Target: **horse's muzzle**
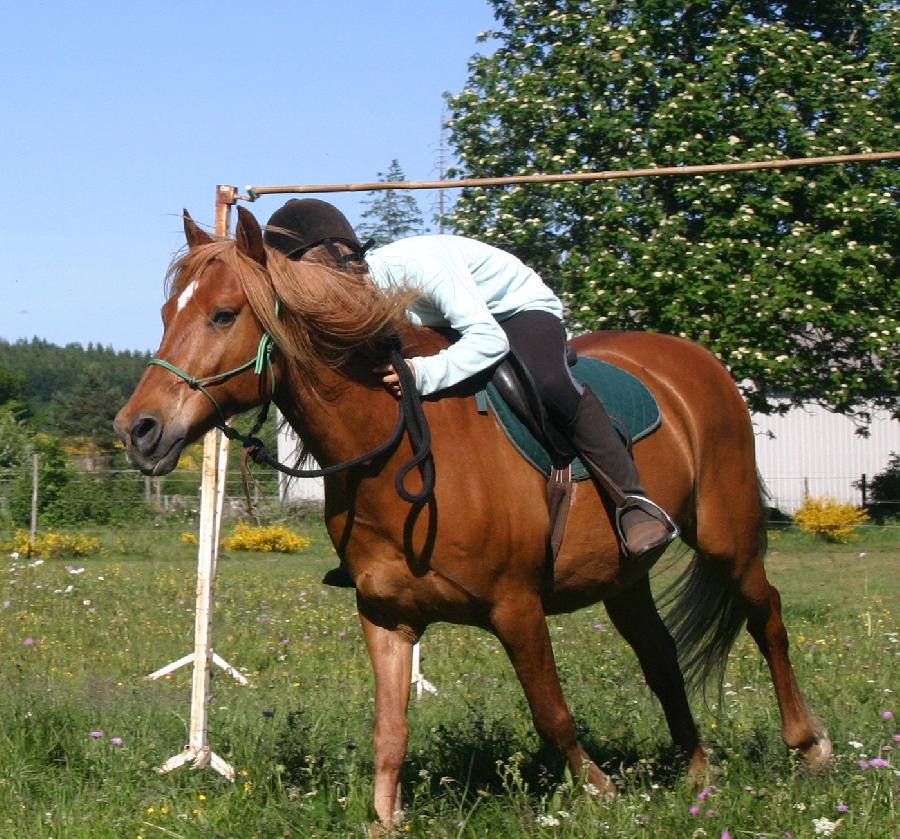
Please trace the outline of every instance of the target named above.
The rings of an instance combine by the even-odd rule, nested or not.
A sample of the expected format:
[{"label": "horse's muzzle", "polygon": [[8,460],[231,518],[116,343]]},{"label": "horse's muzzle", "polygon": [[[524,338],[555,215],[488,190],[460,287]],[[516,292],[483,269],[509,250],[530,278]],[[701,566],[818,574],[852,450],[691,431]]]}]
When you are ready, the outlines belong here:
[{"label": "horse's muzzle", "polygon": [[186,440],[185,434],[178,429],[173,429],[164,425],[157,417],[147,413],[139,414],[130,420],[120,412],[114,422],[114,429],[126,447],[126,452],[129,462],[144,474],[157,476],[169,473],[175,468]]}]

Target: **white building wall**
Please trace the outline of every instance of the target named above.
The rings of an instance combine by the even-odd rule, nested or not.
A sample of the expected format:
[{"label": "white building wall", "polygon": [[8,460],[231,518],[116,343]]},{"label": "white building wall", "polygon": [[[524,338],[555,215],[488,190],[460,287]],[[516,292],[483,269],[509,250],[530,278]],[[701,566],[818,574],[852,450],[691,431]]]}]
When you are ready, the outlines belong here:
[{"label": "white building wall", "polygon": [[840,502],[862,505],[862,493],[852,484],[866,475],[868,480],[886,468],[892,452],[900,452],[900,422],[893,420],[886,414],[877,415],[869,428],[869,437],[863,437],[855,433],[856,425],[847,417],[829,412],[817,405],[792,409],[783,416],[753,414],[752,418],[756,437],[756,453],[759,470],[772,497],[772,506],[791,515],[800,507],[806,494],[814,497],[831,496]]},{"label": "white building wall", "polygon": [[[815,497],[829,495],[842,502],[858,505],[862,502],[861,491],[852,485],[865,474],[869,479],[886,468],[892,452],[900,452],[900,422],[879,414],[872,423],[868,438],[855,434],[855,425],[846,417],[831,413],[817,406],[792,409],[783,416],[753,415],[758,466],[772,499],[771,505],[791,515],[802,505],[805,493]],[[281,499],[293,501],[324,501],[324,483],[322,478],[294,479],[281,475]],[[287,464],[295,462],[298,440],[292,430],[286,426],[278,434],[278,459]]]},{"label": "white building wall", "polygon": [[[324,478],[292,478],[283,474],[279,473],[279,480],[280,496],[283,501],[302,502],[316,501],[324,501]],[[295,463],[300,447],[299,439],[292,429],[283,422],[279,412],[276,416],[276,423],[279,430],[277,436],[277,454],[279,462],[290,465]]]}]

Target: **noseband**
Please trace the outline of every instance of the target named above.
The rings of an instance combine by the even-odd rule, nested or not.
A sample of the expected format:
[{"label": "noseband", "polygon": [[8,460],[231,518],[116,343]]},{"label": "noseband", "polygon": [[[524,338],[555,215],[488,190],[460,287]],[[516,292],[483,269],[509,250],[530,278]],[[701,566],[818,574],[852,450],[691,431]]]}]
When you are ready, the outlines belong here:
[{"label": "noseband", "polygon": [[[228,426],[224,413],[219,403],[208,389],[208,386],[222,384],[248,370],[252,369],[257,377],[261,377],[264,371],[267,372],[270,385],[270,394],[263,408],[266,414],[275,390],[274,366],[272,360],[275,344],[268,332],[263,334],[260,339],[255,356],[243,364],[231,370],[205,377],[196,377],[166,360],[154,357],[149,360],[148,366],[154,365],[162,367],[182,379],[191,389],[198,390],[206,396],[216,409],[220,419],[215,425],[232,439],[239,434],[235,432],[233,437],[228,431],[235,431]],[[258,429],[252,434],[258,433]]]}]

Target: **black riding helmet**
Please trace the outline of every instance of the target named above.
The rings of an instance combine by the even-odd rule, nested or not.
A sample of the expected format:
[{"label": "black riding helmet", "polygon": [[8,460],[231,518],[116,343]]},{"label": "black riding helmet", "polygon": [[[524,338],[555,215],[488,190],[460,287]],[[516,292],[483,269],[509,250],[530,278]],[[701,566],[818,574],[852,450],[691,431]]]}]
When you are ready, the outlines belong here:
[{"label": "black riding helmet", "polygon": [[343,259],[361,259],[371,243],[361,244],[349,222],[340,210],[327,202],[313,198],[290,200],[272,214],[267,223],[264,238],[265,243],[286,255],[289,259],[298,260],[310,249],[321,244],[340,243],[351,247],[354,253]]}]

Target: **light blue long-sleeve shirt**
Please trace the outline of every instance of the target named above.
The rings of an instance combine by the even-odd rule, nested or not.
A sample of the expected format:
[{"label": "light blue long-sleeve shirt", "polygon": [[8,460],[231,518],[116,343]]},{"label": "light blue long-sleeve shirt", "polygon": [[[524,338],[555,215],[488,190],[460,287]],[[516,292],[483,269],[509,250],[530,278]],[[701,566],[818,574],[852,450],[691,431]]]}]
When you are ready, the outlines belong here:
[{"label": "light blue long-sleeve shirt", "polygon": [[504,357],[509,349],[508,338],[498,322],[526,310],[546,311],[562,318],[563,309],[560,300],[535,272],[511,254],[476,240],[453,235],[424,235],[402,239],[368,253],[365,258],[372,278],[379,287],[401,286],[419,291],[420,295],[409,307],[408,316],[415,325],[451,327],[460,333],[460,340],[435,355],[412,358],[417,391],[425,395],[450,387],[493,365]]}]

